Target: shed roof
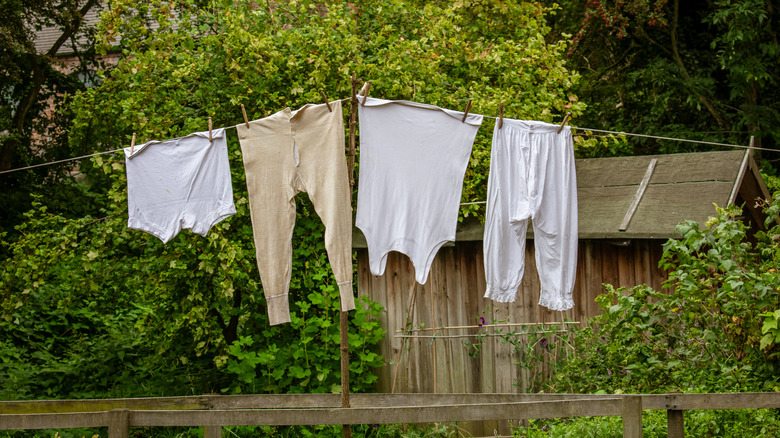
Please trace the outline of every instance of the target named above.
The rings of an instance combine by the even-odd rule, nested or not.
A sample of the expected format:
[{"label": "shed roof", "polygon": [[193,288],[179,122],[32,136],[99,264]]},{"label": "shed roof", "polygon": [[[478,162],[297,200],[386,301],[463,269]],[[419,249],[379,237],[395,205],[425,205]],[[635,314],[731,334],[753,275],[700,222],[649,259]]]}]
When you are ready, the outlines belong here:
[{"label": "shed roof", "polygon": [[[750,150],[738,150],[660,155],[585,159],[576,160],[578,203],[579,239],[666,239],[680,236],[675,233],[675,225],[687,219],[702,223],[715,214],[714,204],[724,206],[730,203],[744,204],[744,216],[762,229],[764,216],[760,209],[755,207],[755,198],[768,198],[770,194]],[[465,221],[459,225],[456,240],[461,241],[482,240],[484,228],[482,224]],[[353,234],[353,247],[366,248],[365,237],[357,228]],[[532,237],[531,226],[527,237]]]},{"label": "shed roof", "polygon": [[[714,205],[725,206],[730,203],[745,204],[745,215],[759,226],[763,226],[762,212],[755,208],[755,198],[769,198],[769,192],[750,151],[726,151],[576,160],[578,184],[579,216],[579,238],[675,238],[675,225],[687,219],[702,223],[715,214]],[[646,178],[646,191],[640,191]],[[634,204],[633,216],[630,210]]]}]

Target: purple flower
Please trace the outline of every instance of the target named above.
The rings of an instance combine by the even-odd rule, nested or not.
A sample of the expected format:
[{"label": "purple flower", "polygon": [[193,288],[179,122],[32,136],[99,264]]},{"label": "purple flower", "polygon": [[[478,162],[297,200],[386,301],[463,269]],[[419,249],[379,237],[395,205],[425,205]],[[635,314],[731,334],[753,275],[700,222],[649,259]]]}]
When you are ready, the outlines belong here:
[{"label": "purple flower", "polygon": [[485,320],[484,317],[480,317],[478,321],[478,327],[482,328],[481,327],[485,324]]},{"label": "purple flower", "polygon": [[547,342],[546,338],[542,338],[539,342],[539,343],[541,347],[546,349],[548,345],[548,340]]},{"label": "purple flower", "polygon": [[611,369],[608,369],[607,371],[609,376],[611,377],[613,373]]}]

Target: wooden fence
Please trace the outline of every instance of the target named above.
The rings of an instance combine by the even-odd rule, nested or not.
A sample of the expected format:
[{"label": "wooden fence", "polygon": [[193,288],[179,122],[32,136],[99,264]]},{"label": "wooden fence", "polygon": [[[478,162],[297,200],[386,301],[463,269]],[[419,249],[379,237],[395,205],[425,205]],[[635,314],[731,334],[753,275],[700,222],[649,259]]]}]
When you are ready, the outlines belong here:
[{"label": "wooden fence", "polygon": [[[515,364],[519,359],[511,346],[495,335],[499,331],[505,333],[515,330],[547,330],[564,321],[581,322],[602,313],[594,298],[604,292],[602,283],[628,287],[644,283],[660,291],[667,274],[657,267],[662,254],[662,240],[638,239],[626,243],[600,240],[581,240],[579,246],[579,258],[573,295],[575,307],[565,312],[555,312],[539,306],[539,285],[533,241],[526,242],[525,275],[514,303],[499,303],[483,298],[486,286],[484,271],[482,241],[466,241],[443,247],[434,259],[427,282],[423,286],[415,281],[414,268],[407,256],[394,252],[388,253],[385,276],[373,276],[368,267],[367,250],[358,250],[358,292],[381,304],[384,310],[380,317],[382,327],[388,332],[378,347],[387,364],[376,370],[378,376],[377,391],[388,393],[484,393],[537,392],[530,384],[531,376]],[[481,334],[481,354],[470,355],[466,343],[478,340]]]},{"label": "wooden fence", "polygon": [[642,413],[644,409],[667,410],[668,437],[684,437],[684,410],[780,408],[780,393],[746,393],[609,395],[555,394],[352,394],[352,408],[342,408],[339,394],[203,396],[123,399],[0,402],[0,430],[8,430],[107,427],[110,438],[128,438],[130,427],[184,426],[204,427],[204,438],[220,438],[222,426],[286,425],[382,424],[506,420],[601,416],[621,416],[623,421],[623,436],[633,438],[642,436]]}]

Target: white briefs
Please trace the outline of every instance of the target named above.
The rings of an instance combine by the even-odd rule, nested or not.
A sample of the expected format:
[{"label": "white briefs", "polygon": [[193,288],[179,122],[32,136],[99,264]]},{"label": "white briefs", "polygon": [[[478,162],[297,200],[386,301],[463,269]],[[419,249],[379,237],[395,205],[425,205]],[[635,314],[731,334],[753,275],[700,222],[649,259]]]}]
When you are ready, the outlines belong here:
[{"label": "white briefs", "polygon": [[235,209],[224,128],[212,130],[213,142],[209,141],[209,131],[194,133],[182,138],[163,141],[152,141],[135,147],[131,156],[129,147],[125,148],[128,198],[128,227],[147,232],[159,238],[165,243],[174,238],[183,227],[195,233],[205,236],[211,227],[220,221],[236,213]]},{"label": "white briefs", "polygon": [[406,254],[414,264],[416,281],[422,284],[426,282],[435,254],[444,243],[455,240],[458,213],[464,176],[475,137],[482,120],[482,115],[469,114],[465,122],[461,122],[464,113],[419,103],[403,101],[391,101],[367,97],[363,106],[364,97],[360,96],[359,114],[360,130],[360,164],[356,224],[365,235],[368,246],[370,270],[375,275],[382,275],[385,271],[387,255],[391,250]]},{"label": "white briefs", "polygon": [[533,219],[535,255],[541,286],[539,305],[561,311],[573,307],[572,293],[576,272],[578,239],[577,191],[574,154],[570,126],[557,135],[558,125],[508,119],[504,118],[503,129],[494,129],[488,185],[488,196],[484,240],[484,258],[487,287],[485,297],[500,302],[513,302],[524,273],[526,236],[529,219]]}]

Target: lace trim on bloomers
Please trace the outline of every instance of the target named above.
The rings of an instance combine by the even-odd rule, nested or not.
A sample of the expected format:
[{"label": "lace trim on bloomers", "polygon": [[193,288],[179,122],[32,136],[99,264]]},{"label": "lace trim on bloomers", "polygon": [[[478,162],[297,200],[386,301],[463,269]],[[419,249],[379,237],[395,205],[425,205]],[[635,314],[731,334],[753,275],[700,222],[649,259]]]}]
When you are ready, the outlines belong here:
[{"label": "lace trim on bloomers", "polygon": [[[559,291],[552,291],[546,292],[542,291],[538,304],[554,311],[564,311],[572,308],[574,304],[571,297],[563,297]],[[488,285],[484,297],[500,303],[514,302],[516,298],[517,287],[505,289],[494,287]]]},{"label": "lace trim on bloomers", "polygon": [[555,311],[564,311],[572,308],[574,305],[572,298],[568,297],[562,297],[559,293],[551,293],[543,294],[540,296],[539,305]]},{"label": "lace trim on bloomers", "polygon": [[517,287],[505,289],[503,289],[489,285],[488,284],[484,297],[492,300],[498,302],[504,303],[511,302],[515,301],[517,291]]}]

